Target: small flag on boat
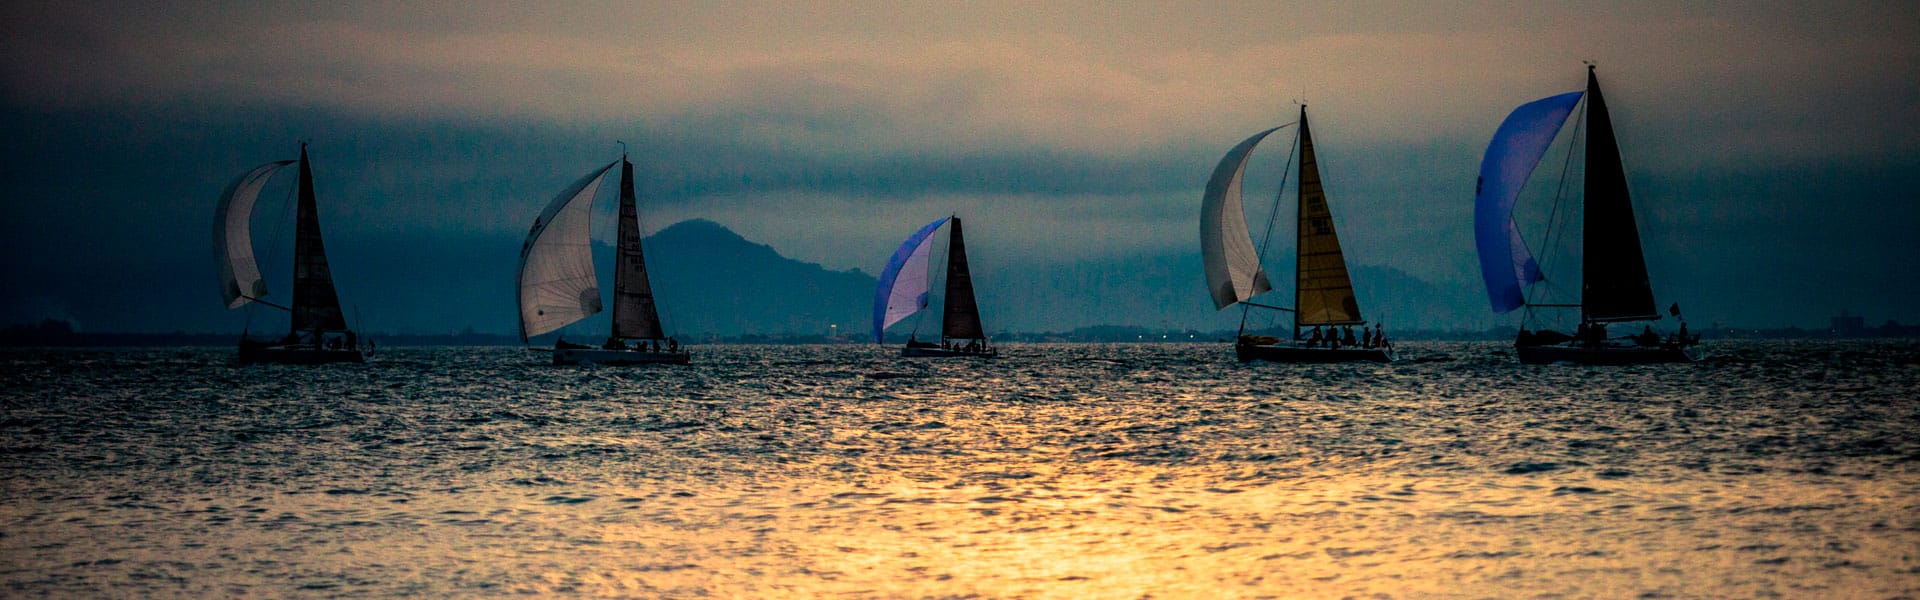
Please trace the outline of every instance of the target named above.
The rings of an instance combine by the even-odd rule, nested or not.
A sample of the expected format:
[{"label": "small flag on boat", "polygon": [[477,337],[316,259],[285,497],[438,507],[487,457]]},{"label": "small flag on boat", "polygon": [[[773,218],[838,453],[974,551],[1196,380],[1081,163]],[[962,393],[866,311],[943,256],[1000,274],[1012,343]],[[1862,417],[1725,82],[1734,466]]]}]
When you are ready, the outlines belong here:
[{"label": "small flag on boat", "polygon": [[1681,310],[1677,302],[1672,304],[1669,308],[1669,313],[1676,317],[1681,315]]}]

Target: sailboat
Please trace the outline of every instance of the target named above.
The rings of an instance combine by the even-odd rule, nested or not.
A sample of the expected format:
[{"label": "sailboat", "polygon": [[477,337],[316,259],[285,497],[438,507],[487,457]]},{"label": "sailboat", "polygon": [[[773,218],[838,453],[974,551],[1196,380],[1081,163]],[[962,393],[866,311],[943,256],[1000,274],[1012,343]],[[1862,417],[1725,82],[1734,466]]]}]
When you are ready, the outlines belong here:
[{"label": "sailboat", "polygon": [[[1287,363],[1368,361],[1389,362],[1396,356],[1382,336],[1364,335],[1349,339],[1339,334],[1357,326],[1365,327],[1334,225],[1319,171],[1305,106],[1301,106],[1298,122],[1299,160],[1295,297],[1292,308],[1249,301],[1273,288],[1261,264],[1262,251],[1256,251],[1246,222],[1241,197],[1242,183],[1251,152],[1261,141],[1287,124],[1256,133],[1230,150],[1221,160],[1209,180],[1203,200],[1200,224],[1200,237],[1207,284],[1217,310],[1241,304],[1242,316],[1234,348],[1239,361],[1262,360]],[[1293,315],[1292,337],[1288,340],[1246,334],[1247,318],[1252,307],[1280,311]],[[1303,337],[1301,328],[1314,327],[1312,335]],[[1329,328],[1323,338],[1319,327]]]},{"label": "sailboat", "polygon": [[521,250],[517,287],[523,344],[531,337],[552,332],[603,310],[591,249],[591,206],[607,174],[619,165],[619,208],[611,335],[600,347],[556,340],[552,355],[553,365],[595,364],[612,365],[659,364],[689,364],[690,356],[674,339],[664,334],[645,267],[631,164],[623,151],[620,159],[587,173],[556,196],[534,222]]},{"label": "sailboat", "polygon": [[880,277],[874,305],[873,334],[876,343],[884,343],[884,332],[886,328],[927,307],[930,288],[929,256],[933,245],[929,241],[940,226],[950,223],[941,336],[939,342],[922,342],[912,336],[902,351],[903,357],[996,357],[999,350],[992,346],[983,329],[967,259],[961,219],[957,215],[934,220],[910,235],[891,256]]},{"label": "sailboat", "polygon": [[[229,310],[256,303],[290,312],[290,332],[280,339],[268,341],[250,339],[244,329],[237,352],[240,364],[266,363],[311,364],[365,361],[355,332],[349,329],[338,297],[324,249],[306,143],[302,142],[298,159],[265,163],[242,174],[225,189],[215,210],[214,243],[221,293]],[[251,228],[252,213],[262,190],[280,169],[298,162],[296,225],[291,306],[266,301],[268,292],[254,255]]]},{"label": "sailboat", "polygon": [[[1625,177],[1625,171],[1612,122],[1592,65],[1588,65],[1587,89],[1539,99],[1516,108],[1498,128],[1484,156],[1476,188],[1475,229],[1480,261],[1493,312],[1502,314],[1525,306],[1527,324],[1533,323],[1534,309],[1579,309],[1579,327],[1572,333],[1522,327],[1514,345],[1520,361],[1529,364],[1564,362],[1607,365],[1686,362],[1699,359],[1698,336],[1687,336],[1684,320],[1678,333],[1668,337],[1654,333],[1650,324],[1636,335],[1609,336],[1608,324],[1659,320],[1661,316],[1655,303]],[[1582,285],[1579,303],[1561,304],[1531,301],[1527,296],[1529,286],[1547,279],[1520,234],[1512,215],[1518,194],[1568,117],[1584,97],[1587,127],[1583,195]],[[1677,302],[1668,311],[1676,317],[1680,314]]]}]

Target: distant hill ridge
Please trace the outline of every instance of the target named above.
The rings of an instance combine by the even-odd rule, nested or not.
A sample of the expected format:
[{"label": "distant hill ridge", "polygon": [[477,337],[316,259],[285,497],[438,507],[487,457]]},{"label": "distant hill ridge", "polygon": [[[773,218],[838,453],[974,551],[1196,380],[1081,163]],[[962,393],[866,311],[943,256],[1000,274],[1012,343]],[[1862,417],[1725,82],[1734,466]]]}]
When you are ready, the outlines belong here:
[{"label": "distant hill ridge", "polygon": [[[768,245],[752,242],[716,222],[695,218],[670,225],[643,240],[650,276],[665,326],[672,332],[692,336],[710,335],[729,336],[751,333],[791,333],[826,334],[834,324],[844,335],[863,330],[859,325],[869,315],[877,279],[858,270],[834,271],[814,263],[787,258]],[[604,272],[611,272],[611,252],[596,254],[605,257]]]}]

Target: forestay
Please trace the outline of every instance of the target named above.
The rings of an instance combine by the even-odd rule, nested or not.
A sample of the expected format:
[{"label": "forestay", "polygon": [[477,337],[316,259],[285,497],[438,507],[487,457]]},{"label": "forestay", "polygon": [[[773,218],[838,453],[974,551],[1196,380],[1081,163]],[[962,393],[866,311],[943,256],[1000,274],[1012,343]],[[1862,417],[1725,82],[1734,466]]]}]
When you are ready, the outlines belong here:
[{"label": "forestay", "polygon": [[522,249],[518,280],[522,340],[549,332],[599,312],[602,307],[592,260],[590,221],[592,201],[609,170],[621,161],[615,161],[585,175],[554,198],[533,224]]},{"label": "forestay", "polygon": [[1513,207],[1517,196],[1583,93],[1576,91],[1534,101],[1516,108],[1503,122],[1493,137],[1484,155],[1476,187],[1475,212],[1475,233],[1482,274],[1494,313],[1506,313],[1524,304],[1523,286],[1542,280],[1538,264],[1526,247],[1512,219]]},{"label": "forestay", "polygon": [[289,159],[260,165],[237,178],[224,190],[216,209],[214,227],[214,249],[218,266],[220,291],[228,308],[237,308],[265,295],[267,291],[253,252],[250,227],[253,210],[261,191],[277,170],[295,162]]},{"label": "forestay", "polygon": [[928,224],[909,236],[893,253],[880,276],[875,299],[873,321],[873,334],[876,343],[884,343],[883,333],[886,328],[926,307],[929,288],[929,258],[931,244],[927,243],[932,233],[949,219],[945,216]]}]

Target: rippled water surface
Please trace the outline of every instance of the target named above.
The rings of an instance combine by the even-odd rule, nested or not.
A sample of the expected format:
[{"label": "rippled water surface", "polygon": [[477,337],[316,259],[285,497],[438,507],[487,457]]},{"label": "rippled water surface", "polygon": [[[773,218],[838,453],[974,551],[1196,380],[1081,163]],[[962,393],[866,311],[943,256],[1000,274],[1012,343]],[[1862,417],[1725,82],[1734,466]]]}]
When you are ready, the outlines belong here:
[{"label": "rippled water surface", "polygon": [[230,350],[4,351],[0,366],[0,596],[481,596],[492,595],[978,597],[1920,597],[1920,345],[1913,342],[1722,343],[1701,364],[1616,368],[1517,365],[1500,344],[1409,344],[1397,365],[1239,365],[1225,345],[1010,345],[998,361],[903,361],[876,347],[695,347],[695,366],[674,368],[555,368],[519,348],[390,349],[363,366],[234,367]]}]

